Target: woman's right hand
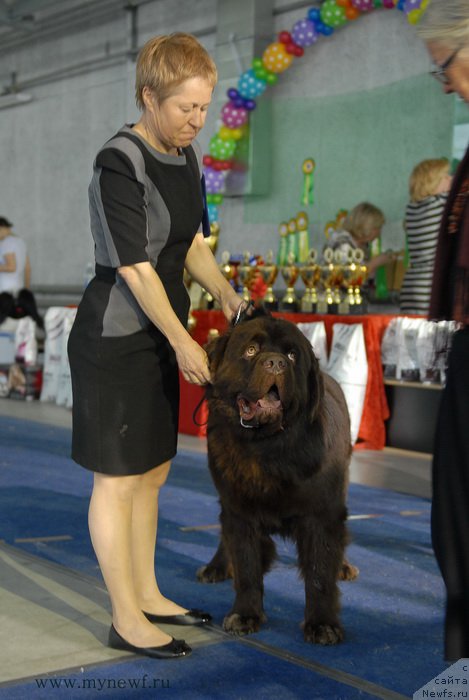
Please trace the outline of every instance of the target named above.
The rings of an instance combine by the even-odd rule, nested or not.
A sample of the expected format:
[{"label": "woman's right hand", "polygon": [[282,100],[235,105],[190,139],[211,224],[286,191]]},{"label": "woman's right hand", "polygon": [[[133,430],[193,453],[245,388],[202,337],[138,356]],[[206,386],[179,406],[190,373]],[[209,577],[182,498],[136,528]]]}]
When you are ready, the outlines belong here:
[{"label": "woman's right hand", "polygon": [[211,378],[209,369],[207,353],[200,345],[189,336],[183,344],[177,348],[174,348],[178,365],[180,370],[186,381],[192,384],[203,385],[209,383]]}]

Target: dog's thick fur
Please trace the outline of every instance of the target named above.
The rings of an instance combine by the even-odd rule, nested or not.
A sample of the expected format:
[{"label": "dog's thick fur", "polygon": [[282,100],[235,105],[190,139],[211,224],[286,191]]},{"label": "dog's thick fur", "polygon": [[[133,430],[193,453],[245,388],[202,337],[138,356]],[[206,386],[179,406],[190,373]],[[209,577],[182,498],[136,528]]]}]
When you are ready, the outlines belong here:
[{"label": "dog's thick fur", "polygon": [[213,382],[207,390],[209,409],[208,434],[209,467],[220,497],[222,536],[220,545],[212,561],[197,572],[199,580],[213,583],[233,576],[236,595],[233,607],[224,620],[224,629],[234,634],[255,633],[266,619],[263,609],[263,577],[275,559],[275,546],[270,536],[276,533],[294,540],[297,547],[299,568],[304,579],[306,603],[303,628],[305,641],[332,645],[342,640],[343,633],[339,620],[339,601],[338,578],[354,578],[357,571],[343,559],[347,539],[345,502],[351,449],[349,416],[342,391],[334,380],[321,372],[309,342],[294,324],[258,311],[251,318],[243,320],[207,346]]}]

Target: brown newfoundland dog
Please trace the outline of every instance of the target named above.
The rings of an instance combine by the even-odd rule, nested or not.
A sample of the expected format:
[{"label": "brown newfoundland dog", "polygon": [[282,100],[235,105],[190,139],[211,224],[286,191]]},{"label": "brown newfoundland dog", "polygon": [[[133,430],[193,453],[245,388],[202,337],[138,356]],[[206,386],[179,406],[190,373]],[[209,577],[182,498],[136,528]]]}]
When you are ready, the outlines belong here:
[{"label": "brown newfoundland dog", "polygon": [[233,607],[224,620],[224,629],[236,635],[255,633],[266,619],[263,609],[263,576],[275,560],[275,546],[270,536],[276,534],[294,539],[297,549],[299,567],[304,580],[306,601],[303,628],[305,641],[322,644],[335,644],[343,639],[343,631],[339,621],[339,592],[337,578],[353,579],[358,571],[343,559],[347,540],[345,499],[351,450],[349,416],[342,391],[334,380],[321,372],[309,342],[294,324],[257,310],[250,318],[244,318],[207,347],[213,381],[207,392],[209,409],[208,432],[209,467],[220,498],[222,535],[219,547],[211,562],[196,573],[201,582],[217,582],[232,576],[236,595]]}]

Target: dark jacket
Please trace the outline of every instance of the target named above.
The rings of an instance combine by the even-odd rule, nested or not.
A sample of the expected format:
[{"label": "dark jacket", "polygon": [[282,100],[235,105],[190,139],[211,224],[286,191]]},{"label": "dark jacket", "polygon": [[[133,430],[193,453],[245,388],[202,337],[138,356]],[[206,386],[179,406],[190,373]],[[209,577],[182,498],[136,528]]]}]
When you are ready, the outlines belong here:
[{"label": "dark jacket", "polygon": [[456,172],[442,219],[437,249],[429,314],[430,319],[441,320],[439,319],[455,320],[469,326],[469,147]]}]

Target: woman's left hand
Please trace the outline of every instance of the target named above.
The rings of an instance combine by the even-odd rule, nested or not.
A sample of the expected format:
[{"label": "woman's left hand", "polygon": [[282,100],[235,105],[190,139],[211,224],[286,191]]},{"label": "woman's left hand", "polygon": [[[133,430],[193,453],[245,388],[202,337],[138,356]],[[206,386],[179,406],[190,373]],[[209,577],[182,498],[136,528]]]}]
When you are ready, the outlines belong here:
[{"label": "woman's left hand", "polygon": [[242,299],[238,294],[234,293],[233,295],[230,295],[228,299],[223,299],[221,304],[223,312],[226,318],[230,322],[236,316],[239,310],[240,306],[244,307],[242,310],[248,306],[248,302]]}]

